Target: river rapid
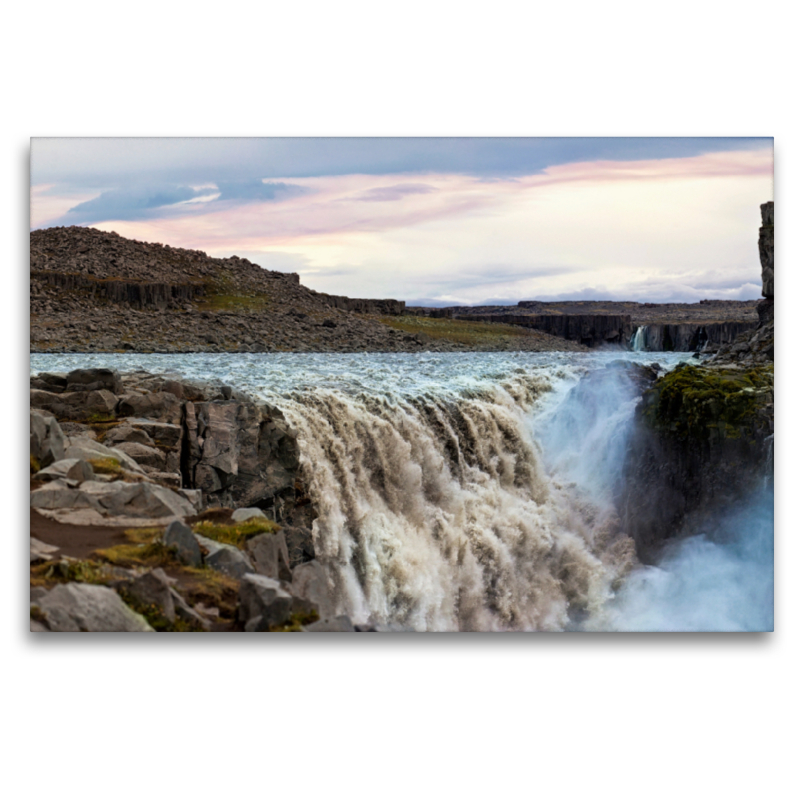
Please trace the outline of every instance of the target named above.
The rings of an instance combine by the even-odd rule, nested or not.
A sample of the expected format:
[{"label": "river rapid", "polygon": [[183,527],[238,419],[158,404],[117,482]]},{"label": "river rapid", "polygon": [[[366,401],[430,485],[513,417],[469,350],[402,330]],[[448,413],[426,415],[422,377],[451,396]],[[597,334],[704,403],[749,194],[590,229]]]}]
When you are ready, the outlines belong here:
[{"label": "river rapid", "polygon": [[587,630],[767,630],[772,628],[772,502],[769,488],[735,517],[720,519],[719,536],[692,537],[675,544],[658,567],[643,567],[636,559],[632,541],[623,534],[613,499],[638,398],[634,384],[623,376],[583,384],[589,391],[572,392],[584,376],[618,359],[670,368],[692,356],[688,353],[610,353],[326,354],[31,354],[31,373],[92,366],[151,372],[226,383],[249,392],[280,408],[298,433],[302,468],[319,515],[313,526],[315,549],[339,600],[339,610],[359,622],[420,631]]}]

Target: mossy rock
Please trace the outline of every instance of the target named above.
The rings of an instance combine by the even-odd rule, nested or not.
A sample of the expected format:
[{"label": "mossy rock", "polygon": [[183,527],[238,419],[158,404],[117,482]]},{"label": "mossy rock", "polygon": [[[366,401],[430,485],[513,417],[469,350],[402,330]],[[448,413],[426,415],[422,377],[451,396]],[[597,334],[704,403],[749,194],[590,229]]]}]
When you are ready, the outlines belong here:
[{"label": "mossy rock", "polygon": [[697,366],[683,364],[659,379],[650,391],[645,393],[643,410],[645,418],[654,429],[671,432],[681,438],[709,439],[719,437],[729,439],[751,436],[763,424],[765,408],[773,402],[773,365],[765,365],[744,370]]}]

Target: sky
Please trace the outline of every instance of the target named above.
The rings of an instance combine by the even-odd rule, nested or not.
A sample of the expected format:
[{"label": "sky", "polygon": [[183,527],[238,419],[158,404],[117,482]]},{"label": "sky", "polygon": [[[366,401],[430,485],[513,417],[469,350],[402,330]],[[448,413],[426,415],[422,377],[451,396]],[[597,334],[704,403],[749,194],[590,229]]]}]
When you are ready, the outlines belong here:
[{"label": "sky", "polygon": [[521,300],[608,299],[647,302],[694,302],[703,298],[757,299],[762,291],[757,243],[761,204],[773,198],[773,142],[772,138],[35,138],[31,140],[31,229],[68,225],[90,226],[131,238],[204,251],[215,257],[238,255],[270,269],[299,273],[302,284],[317,290],[354,297],[391,297],[422,305],[515,304]]}]

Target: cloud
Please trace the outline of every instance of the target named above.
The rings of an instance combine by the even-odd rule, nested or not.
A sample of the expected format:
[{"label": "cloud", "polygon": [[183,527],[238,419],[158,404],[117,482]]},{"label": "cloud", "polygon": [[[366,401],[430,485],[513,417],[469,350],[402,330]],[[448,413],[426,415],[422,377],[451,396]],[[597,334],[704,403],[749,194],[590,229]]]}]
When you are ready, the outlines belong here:
[{"label": "cloud", "polygon": [[399,184],[394,186],[382,187],[377,187],[354,197],[349,199],[365,202],[383,202],[400,200],[409,195],[420,194],[425,194],[436,191],[435,187],[424,184]]},{"label": "cloud", "polygon": [[[307,188],[280,182],[263,182],[259,180],[232,182],[220,181],[195,187],[183,185],[163,184],[134,185],[126,188],[106,190],[99,195],[72,207],[58,219],[51,221],[50,225],[81,225],[92,224],[108,220],[150,220],[184,214],[204,213],[209,209],[200,207],[214,203],[226,203],[261,201],[272,202],[307,192]],[[48,188],[48,194],[52,194],[54,189]]]},{"label": "cloud", "polygon": [[229,182],[357,174],[376,175],[451,173],[491,178],[531,175],[557,165],[593,161],[635,161],[693,157],[710,153],[772,148],[772,138],[705,137],[665,138],[596,137],[386,138],[33,138],[31,148],[31,184],[56,183],[71,187],[126,186],[147,174],[151,180],[173,184],[192,185],[216,179]]}]

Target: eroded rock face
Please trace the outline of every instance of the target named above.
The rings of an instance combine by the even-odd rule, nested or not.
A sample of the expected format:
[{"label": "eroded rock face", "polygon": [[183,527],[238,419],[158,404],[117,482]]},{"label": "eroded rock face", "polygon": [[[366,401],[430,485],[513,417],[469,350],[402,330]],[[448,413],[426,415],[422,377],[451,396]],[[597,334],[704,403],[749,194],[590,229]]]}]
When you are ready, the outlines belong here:
[{"label": "eroded rock face", "polygon": [[287,424],[281,412],[264,404],[231,401],[218,403],[185,403],[186,446],[184,450],[183,469],[188,485],[201,489],[210,505],[237,507],[259,507],[279,522],[291,515],[298,493],[296,487],[299,464],[299,450],[295,434]]},{"label": "eroded rock face", "polygon": [[762,293],[766,299],[774,297],[774,202],[769,202],[761,205],[762,225],[759,232],[759,252],[762,268]]}]

